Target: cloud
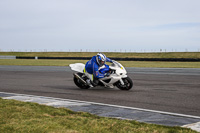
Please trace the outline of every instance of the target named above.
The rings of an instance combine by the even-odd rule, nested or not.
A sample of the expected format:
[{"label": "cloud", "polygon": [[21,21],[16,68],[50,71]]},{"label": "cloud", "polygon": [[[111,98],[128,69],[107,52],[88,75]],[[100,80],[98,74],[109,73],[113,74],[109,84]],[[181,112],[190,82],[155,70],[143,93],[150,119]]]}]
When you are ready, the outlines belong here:
[{"label": "cloud", "polygon": [[178,49],[184,47],[198,49],[200,41],[199,37],[200,27],[199,7],[200,1],[196,0],[170,0],[166,1],[154,0],[149,1],[143,0],[139,1],[135,0],[103,0],[99,1],[89,0],[45,0],[41,1],[37,0],[32,1],[22,0],[15,1],[13,0],[7,0],[5,1],[0,1],[0,49],[76,49],[77,47],[81,49],[112,49],[116,48],[123,49],[138,49],[147,48],[160,49],[160,47],[172,48],[176,47]]}]

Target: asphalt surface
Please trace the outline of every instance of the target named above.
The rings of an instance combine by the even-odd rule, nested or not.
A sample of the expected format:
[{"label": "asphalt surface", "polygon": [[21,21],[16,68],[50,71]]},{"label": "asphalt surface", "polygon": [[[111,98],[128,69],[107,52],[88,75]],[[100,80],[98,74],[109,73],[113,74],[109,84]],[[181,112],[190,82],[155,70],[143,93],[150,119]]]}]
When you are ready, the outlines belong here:
[{"label": "asphalt surface", "polygon": [[161,111],[177,113],[189,115],[200,116],[200,69],[176,69],[142,68],[126,68],[129,76],[133,79],[134,87],[129,91],[122,91],[116,88],[112,89],[97,87],[88,90],[84,90],[80,89],[74,85],[73,81],[72,72],[69,67],[59,67],[29,66],[0,66],[0,92],[7,92],[25,94],[43,96],[87,101],[94,102],[117,105]]}]

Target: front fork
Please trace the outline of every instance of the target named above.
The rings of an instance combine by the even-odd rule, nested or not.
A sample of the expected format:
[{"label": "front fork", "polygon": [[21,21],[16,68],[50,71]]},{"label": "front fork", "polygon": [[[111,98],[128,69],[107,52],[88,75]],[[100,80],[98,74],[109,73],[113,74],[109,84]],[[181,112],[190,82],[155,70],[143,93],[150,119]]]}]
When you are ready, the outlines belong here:
[{"label": "front fork", "polygon": [[121,79],[129,77],[127,75],[123,75],[120,79],[121,80],[119,80],[122,86],[126,85],[125,84],[123,80]]},{"label": "front fork", "polygon": [[122,85],[124,85],[124,82],[121,77],[120,80],[119,80]]}]

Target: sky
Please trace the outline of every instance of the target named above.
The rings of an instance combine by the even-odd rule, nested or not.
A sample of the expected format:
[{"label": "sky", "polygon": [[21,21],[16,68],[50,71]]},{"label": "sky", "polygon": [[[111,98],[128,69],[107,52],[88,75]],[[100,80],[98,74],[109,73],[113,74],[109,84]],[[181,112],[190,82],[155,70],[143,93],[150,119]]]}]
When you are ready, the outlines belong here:
[{"label": "sky", "polygon": [[200,51],[200,0],[0,0],[0,51],[85,51],[120,52],[148,52],[164,51],[168,52],[181,51]]}]

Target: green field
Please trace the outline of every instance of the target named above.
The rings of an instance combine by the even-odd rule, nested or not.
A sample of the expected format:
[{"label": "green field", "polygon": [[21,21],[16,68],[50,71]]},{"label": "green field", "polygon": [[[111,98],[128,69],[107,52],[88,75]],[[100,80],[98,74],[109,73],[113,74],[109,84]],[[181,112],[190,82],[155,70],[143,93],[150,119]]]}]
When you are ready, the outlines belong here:
[{"label": "green field", "polygon": [[[24,59],[0,59],[0,65],[17,65],[34,66],[67,66],[72,63],[85,63],[88,61],[86,60],[44,60]],[[126,67],[150,67],[167,68],[200,68],[200,62],[159,62],[141,61],[120,61],[121,64]]]},{"label": "green field", "polygon": [[64,108],[56,108],[29,102],[23,102],[12,100],[5,100],[0,98],[0,133],[12,133],[14,132],[27,133],[31,132],[36,133],[43,133],[47,132],[54,133],[109,133],[119,133],[117,132],[124,133],[197,133],[190,129],[183,128],[179,127],[170,127],[152,124],[141,123],[136,121],[130,120],[121,120],[113,118],[101,117],[87,113],[81,112],[74,112],[68,109]]},{"label": "green field", "polygon": [[[197,58],[195,59],[200,58],[200,52],[179,52],[159,53],[115,53],[109,52],[111,53],[105,53],[108,57],[112,58],[116,57],[125,58]],[[200,62],[176,62],[156,61],[120,61],[120,63],[124,65],[126,67],[150,67],[169,68],[200,68]],[[87,60],[48,60],[20,59],[15,60],[9,59],[0,59],[0,65],[25,65],[30,66],[28,65],[39,66],[67,66],[72,63],[86,63]],[[36,57],[34,56],[41,57],[91,57],[97,54],[96,53],[96,52],[49,52],[0,52],[0,55],[8,55],[19,56]]]}]

